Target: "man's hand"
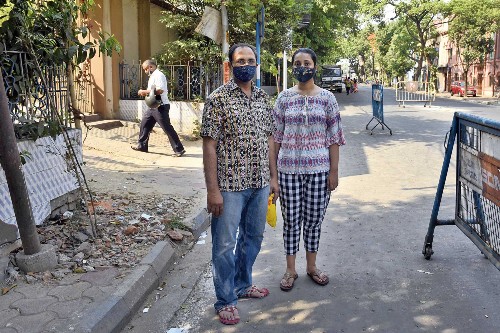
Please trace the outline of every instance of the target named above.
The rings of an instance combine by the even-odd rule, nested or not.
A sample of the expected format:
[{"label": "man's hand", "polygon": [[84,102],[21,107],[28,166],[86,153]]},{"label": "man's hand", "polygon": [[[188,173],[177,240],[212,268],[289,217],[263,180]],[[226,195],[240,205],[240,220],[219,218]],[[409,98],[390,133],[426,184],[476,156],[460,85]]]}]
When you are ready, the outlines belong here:
[{"label": "man's hand", "polygon": [[149,90],[145,90],[142,89],[138,90],[138,95],[141,96],[147,96],[149,94]]},{"label": "man's hand", "polygon": [[221,215],[223,211],[223,198],[220,192],[221,191],[209,191],[207,194],[207,207],[208,213],[212,213],[215,217],[217,217]]}]

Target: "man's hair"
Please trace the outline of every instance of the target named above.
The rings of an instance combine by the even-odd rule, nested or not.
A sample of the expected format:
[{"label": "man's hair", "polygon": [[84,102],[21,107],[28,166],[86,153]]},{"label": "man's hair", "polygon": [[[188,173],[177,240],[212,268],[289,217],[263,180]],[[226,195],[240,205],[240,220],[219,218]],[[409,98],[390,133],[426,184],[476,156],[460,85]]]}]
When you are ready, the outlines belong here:
[{"label": "man's hair", "polygon": [[147,59],[149,60],[145,60],[142,65],[142,66],[146,65],[149,66],[153,66],[157,67],[157,65],[156,61],[152,59]]},{"label": "man's hair", "polygon": [[292,58],[292,64],[293,64],[295,56],[300,53],[306,53],[310,55],[314,65],[315,67],[317,62],[317,57],[315,53],[312,49],[308,48],[299,48],[293,53]]},{"label": "man's hair", "polygon": [[253,52],[256,58],[257,58],[256,50],[255,49],[252,45],[245,43],[238,43],[233,45],[232,45],[229,50],[228,55],[229,61],[232,62],[233,60],[233,56],[236,49],[242,47],[246,47],[250,48]]}]

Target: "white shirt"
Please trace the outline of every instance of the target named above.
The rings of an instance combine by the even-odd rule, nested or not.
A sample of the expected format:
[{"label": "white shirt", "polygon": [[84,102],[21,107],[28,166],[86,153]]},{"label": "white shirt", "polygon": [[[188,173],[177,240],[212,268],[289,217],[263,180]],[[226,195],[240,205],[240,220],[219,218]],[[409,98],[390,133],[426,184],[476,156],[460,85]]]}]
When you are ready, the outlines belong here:
[{"label": "white shirt", "polygon": [[150,90],[153,84],[154,86],[155,84],[156,90],[163,90],[163,93],[161,95],[162,103],[165,104],[169,104],[167,80],[164,74],[157,68],[153,72],[149,77],[148,84],[148,88],[146,89]]}]

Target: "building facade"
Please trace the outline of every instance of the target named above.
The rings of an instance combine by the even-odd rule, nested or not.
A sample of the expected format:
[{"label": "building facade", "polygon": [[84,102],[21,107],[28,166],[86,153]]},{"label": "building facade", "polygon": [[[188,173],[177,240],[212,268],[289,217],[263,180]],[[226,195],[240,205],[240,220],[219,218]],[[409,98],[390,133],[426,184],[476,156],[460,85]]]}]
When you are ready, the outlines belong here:
[{"label": "building facade", "polygon": [[467,79],[465,76],[459,53],[457,48],[449,38],[448,33],[448,23],[446,19],[443,21],[437,21],[436,25],[439,35],[437,42],[439,46],[438,68],[437,79],[438,85],[437,90],[441,92],[450,92],[451,82],[461,80],[467,80],[468,83],[476,87],[478,95],[486,97],[490,97],[494,95],[494,87],[500,85],[500,31],[491,35],[494,42],[494,47],[492,52],[484,55],[483,61],[472,66],[469,70]]},{"label": "building facade", "polygon": [[92,88],[91,101],[92,105],[90,109],[105,119],[118,119],[119,111],[120,87],[119,66],[121,62],[130,62],[149,59],[161,50],[163,44],[177,38],[174,30],[168,29],[158,21],[162,10],[168,9],[162,6],[162,1],[136,0],[96,0],[95,5],[89,16],[90,23],[94,26],[100,28],[92,31],[91,39],[96,38],[97,30],[102,30],[115,36],[122,46],[122,51],[118,54],[114,53],[112,57],[96,56],[90,62],[89,69]]}]

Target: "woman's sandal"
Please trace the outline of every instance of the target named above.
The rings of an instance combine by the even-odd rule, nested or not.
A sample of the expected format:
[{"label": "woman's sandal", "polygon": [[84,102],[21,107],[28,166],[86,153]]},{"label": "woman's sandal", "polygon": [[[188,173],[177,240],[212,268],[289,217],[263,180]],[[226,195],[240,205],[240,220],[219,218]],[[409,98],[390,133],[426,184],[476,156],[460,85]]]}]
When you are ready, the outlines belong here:
[{"label": "woman's sandal", "polygon": [[239,298],[263,298],[269,295],[270,291],[266,288],[260,288],[260,290],[257,286],[253,285],[248,289],[247,289],[245,293],[238,297]]},{"label": "woman's sandal", "polygon": [[329,282],[329,280],[328,276],[318,269],[315,269],[313,273],[311,273],[307,272],[307,275],[317,284],[323,286],[327,285]]},{"label": "woman's sandal", "polygon": [[[238,311],[237,310],[236,306],[232,305],[227,306],[223,307],[217,311],[217,313],[219,317],[220,322],[225,325],[233,325],[238,324],[240,320],[239,316],[237,317],[235,316],[235,311]],[[223,312],[229,313],[231,314],[229,317],[231,317],[232,316],[232,319],[228,318],[228,317],[228,316],[223,316]],[[236,313],[237,316],[239,314],[237,313]]]},{"label": "woman's sandal", "polygon": [[[280,289],[284,291],[289,291],[293,289],[294,283],[297,278],[298,278],[298,274],[295,274],[295,275],[289,272],[286,272],[283,276],[282,280],[280,282]],[[288,285],[288,283],[290,279],[292,280],[290,285]]]}]

